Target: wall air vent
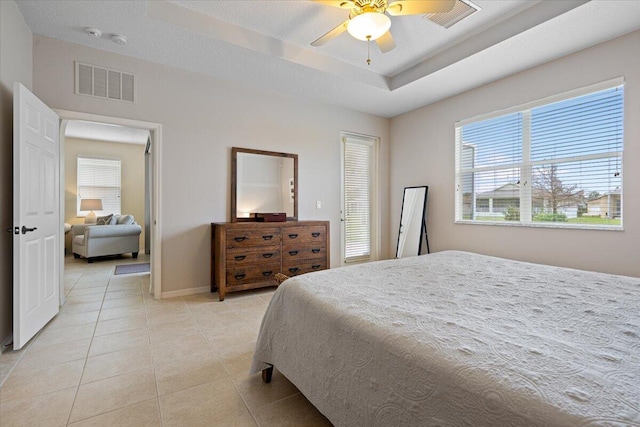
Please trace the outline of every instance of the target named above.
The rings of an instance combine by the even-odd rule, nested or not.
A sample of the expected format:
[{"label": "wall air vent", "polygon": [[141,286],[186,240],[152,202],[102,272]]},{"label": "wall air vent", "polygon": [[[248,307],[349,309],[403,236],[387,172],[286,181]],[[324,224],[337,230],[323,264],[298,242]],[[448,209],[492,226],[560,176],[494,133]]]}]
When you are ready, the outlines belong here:
[{"label": "wall air vent", "polygon": [[75,67],[76,76],[75,83],[75,93],[78,94],[107,99],[118,100],[132,103],[135,102],[135,75],[128,73],[87,64],[76,62]]},{"label": "wall air vent", "polygon": [[466,0],[457,0],[452,10],[445,13],[435,13],[426,15],[423,17],[445,28],[448,28],[464,19],[465,18],[480,10],[480,7]]}]

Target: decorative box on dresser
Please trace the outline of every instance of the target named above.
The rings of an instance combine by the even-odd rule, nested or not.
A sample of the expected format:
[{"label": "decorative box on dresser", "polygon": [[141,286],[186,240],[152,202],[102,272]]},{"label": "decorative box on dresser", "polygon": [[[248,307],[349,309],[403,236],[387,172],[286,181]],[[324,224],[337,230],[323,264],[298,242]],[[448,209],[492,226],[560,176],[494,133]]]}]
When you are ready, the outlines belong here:
[{"label": "decorative box on dresser", "polygon": [[218,290],[220,301],[224,300],[226,293],[243,290],[278,285],[275,276],[278,272],[291,276],[329,268],[329,221],[293,221],[291,222],[252,222],[212,223],[211,280],[211,292]]}]

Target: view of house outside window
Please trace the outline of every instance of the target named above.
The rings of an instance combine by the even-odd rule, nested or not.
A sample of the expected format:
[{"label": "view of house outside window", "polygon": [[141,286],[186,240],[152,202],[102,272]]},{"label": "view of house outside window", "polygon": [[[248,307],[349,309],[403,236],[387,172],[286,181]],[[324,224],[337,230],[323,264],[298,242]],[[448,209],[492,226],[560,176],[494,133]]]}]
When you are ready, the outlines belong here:
[{"label": "view of house outside window", "polygon": [[622,228],[623,201],[622,182],[624,88],[617,82],[614,86],[593,88],[586,93],[582,89],[580,96],[561,96],[555,99],[530,104],[523,108],[515,108],[510,112],[479,119],[460,122],[456,126],[456,222],[470,222],[506,225],[550,225],[555,227],[602,228]]}]

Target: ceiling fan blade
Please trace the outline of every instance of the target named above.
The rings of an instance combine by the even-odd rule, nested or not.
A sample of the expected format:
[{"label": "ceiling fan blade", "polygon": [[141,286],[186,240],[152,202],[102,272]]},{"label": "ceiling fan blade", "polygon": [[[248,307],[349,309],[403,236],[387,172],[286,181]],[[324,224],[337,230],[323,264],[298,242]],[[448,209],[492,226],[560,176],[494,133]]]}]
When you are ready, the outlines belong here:
[{"label": "ceiling fan blade", "polygon": [[385,53],[395,48],[396,44],[390,32],[391,31],[388,31],[380,37],[375,40],[375,41],[379,47],[382,52]]},{"label": "ceiling fan blade", "polygon": [[350,0],[312,0],[312,1],[323,4],[335,7],[346,9],[350,9],[356,7],[356,5],[354,1]]},{"label": "ceiling fan blade", "polygon": [[346,31],[349,20],[347,20],[334,28],[316,40],[311,43],[311,45],[316,47],[324,45],[327,42],[331,40]]},{"label": "ceiling fan blade", "polygon": [[452,10],[455,4],[456,0],[425,0],[421,1],[411,0],[400,0],[392,2],[388,7],[386,11],[392,16],[413,15],[448,12]]}]

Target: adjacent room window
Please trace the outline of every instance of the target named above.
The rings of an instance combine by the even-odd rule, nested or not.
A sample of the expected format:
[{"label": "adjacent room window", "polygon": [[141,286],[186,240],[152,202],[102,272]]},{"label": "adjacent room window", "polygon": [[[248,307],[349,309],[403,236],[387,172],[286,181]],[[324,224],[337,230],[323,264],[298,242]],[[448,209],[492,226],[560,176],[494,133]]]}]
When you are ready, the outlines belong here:
[{"label": "adjacent room window", "polygon": [[624,90],[621,79],[483,117],[456,123],[456,222],[470,222],[506,225],[523,225],[589,228],[622,228],[622,195],[623,118]]},{"label": "adjacent room window", "polygon": [[80,202],[82,198],[98,199],[102,199],[103,211],[95,211],[96,215],[121,214],[121,160],[116,160],[96,158],[77,157],[77,215],[82,217],[86,216],[89,212],[80,210]]},{"label": "adjacent room window", "polygon": [[377,138],[343,134],[342,142],[343,154],[342,168],[343,192],[342,220],[343,224],[343,263],[364,262],[376,259],[377,255],[377,211],[375,198],[377,182]]}]

